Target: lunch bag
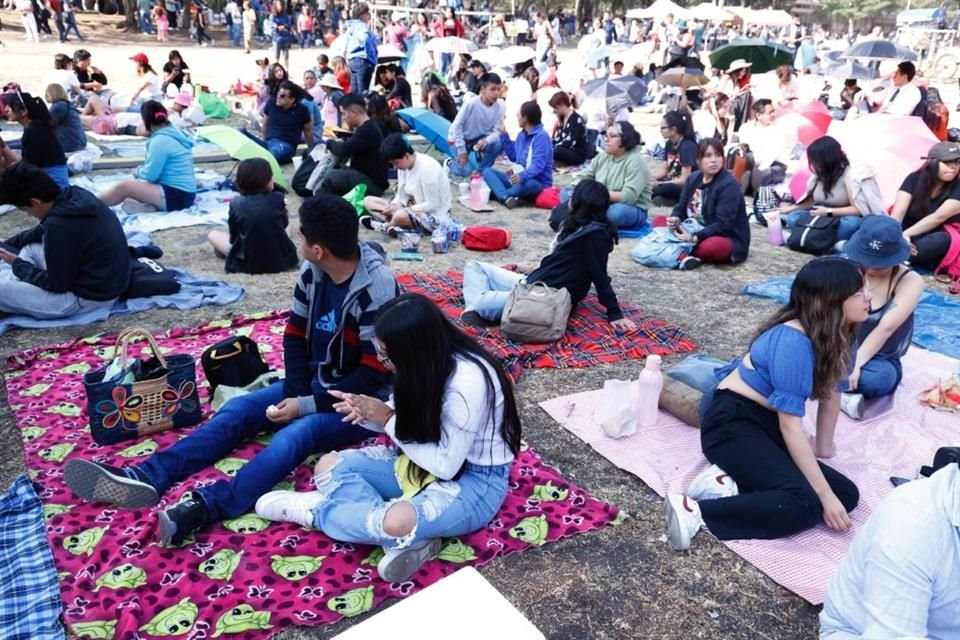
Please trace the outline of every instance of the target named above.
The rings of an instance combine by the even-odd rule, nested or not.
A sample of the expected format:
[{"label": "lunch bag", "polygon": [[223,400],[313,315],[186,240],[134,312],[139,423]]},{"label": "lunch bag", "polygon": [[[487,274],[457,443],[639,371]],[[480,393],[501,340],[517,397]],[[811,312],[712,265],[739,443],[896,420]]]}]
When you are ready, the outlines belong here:
[{"label": "lunch bag", "polygon": [[263,358],[256,342],[245,336],[236,336],[218,342],[206,349],[201,356],[201,365],[210,387],[211,399],[216,388],[221,384],[233,387],[244,387],[271,370]]}]

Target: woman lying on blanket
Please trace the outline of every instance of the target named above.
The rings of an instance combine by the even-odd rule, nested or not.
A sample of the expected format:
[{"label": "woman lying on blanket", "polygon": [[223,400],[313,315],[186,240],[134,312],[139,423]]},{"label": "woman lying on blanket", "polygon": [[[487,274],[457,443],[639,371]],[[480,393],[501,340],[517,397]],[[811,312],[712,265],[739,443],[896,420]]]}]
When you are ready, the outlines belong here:
[{"label": "woman lying on blanket", "polygon": [[585,179],[576,186],[570,199],[569,210],[552,245],[552,251],[541,260],[540,266],[527,276],[479,261],[470,261],[465,265],[463,290],[465,307],[460,319],[466,324],[477,326],[487,326],[498,323],[510,293],[520,281],[542,282],[553,288],[566,288],[570,293],[574,307],[582,300],[594,284],[600,303],[606,308],[608,321],[619,331],[627,332],[637,328],[632,320],[623,317],[607,271],[608,256],[618,241],[617,228],[607,215],[610,199],[608,188],[593,179]]},{"label": "woman lying on blanket", "polygon": [[101,200],[111,207],[129,199],[149,205],[161,211],[175,211],[188,208],[194,203],[197,189],[195,177],[192,152],[193,142],[171,124],[166,108],[159,102],[151,100],[144,103],[140,111],[143,125],[148,133],[144,161],[134,172],[135,178],[117,184],[100,195]]},{"label": "woman lying on blanket", "polygon": [[[678,202],[667,221],[669,226],[684,240],[695,244],[692,253],[681,261],[680,269],[688,270],[700,266],[702,262],[719,263],[737,263],[745,260],[749,250],[750,230],[743,193],[736,178],[724,168],[725,158],[722,142],[714,138],[707,138],[698,143],[696,156],[699,170],[692,174],[684,186]],[[690,233],[680,222],[693,219],[700,230]]]},{"label": "woman lying on blanket", "polygon": [[[704,526],[719,539],[778,539],[813,527],[822,519],[832,530],[843,531],[852,527],[848,512],[856,507],[860,495],[855,485],[840,473],[816,460],[835,455],[834,434],[840,406],[840,392],[845,390],[852,365],[857,327],[869,317],[871,292],[859,265],[844,257],[823,257],[809,262],[800,270],[793,284],[789,302],[761,327],[746,356],[715,372],[720,382],[700,425],[703,454],[712,465],[687,488],[686,495],[667,495],[665,510],[669,541],[676,550],[687,550],[694,535]],[[815,438],[809,439],[802,428],[807,398],[819,399]]]},{"label": "woman lying on blanket", "polygon": [[440,550],[442,538],[464,535],[480,529],[492,519],[506,498],[511,465],[520,448],[521,427],[511,381],[502,367],[471,338],[457,330],[430,300],[418,294],[404,294],[380,307],[373,338],[379,360],[394,375],[392,400],[386,403],[371,397],[330,391],[341,400],[334,408],[355,424],[388,434],[389,444],[328,453],[316,464],[316,492],[271,491],[256,503],[257,514],[270,520],[291,522],[319,529],[336,540],[383,546],[385,553],[377,568],[381,578],[389,582],[404,582]]},{"label": "woman lying on blanket", "polygon": [[840,410],[856,421],[863,417],[864,401],[893,393],[901,381],[902,371],[900,360],[905,354],[911,342],[914,324],[914,312],[924,289],[922,278],[903,264],[910,254],[910,245],[902,235],[900,226],[896,219],[885,216],[868,216],[845,247],[845,254],[862,266],[872,299],[869,316],[859,327],[856,357],[852,373],[849,379],[849,393],[842,394]]}]

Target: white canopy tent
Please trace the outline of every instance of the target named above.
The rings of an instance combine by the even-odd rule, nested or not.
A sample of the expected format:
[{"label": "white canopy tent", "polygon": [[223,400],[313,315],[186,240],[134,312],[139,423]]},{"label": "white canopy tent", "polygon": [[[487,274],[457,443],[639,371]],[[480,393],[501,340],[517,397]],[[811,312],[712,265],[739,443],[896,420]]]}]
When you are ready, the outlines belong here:
[{"label": "white canopy tent", "polygon": [[651,6],[644,8],[631,9],[626,14],[626,18],[631,19],[656,18],[664,18],[671,13],[677,19],[692,19],[694,16],[690,11],[678,5],[670,0],[656,0]]},{"label": "white canopy tent", "polygon": [[722,22],[733,20],[735,16],[727,10],[709,2],[705,2],[688,10],[694,17],[705,21]]}]

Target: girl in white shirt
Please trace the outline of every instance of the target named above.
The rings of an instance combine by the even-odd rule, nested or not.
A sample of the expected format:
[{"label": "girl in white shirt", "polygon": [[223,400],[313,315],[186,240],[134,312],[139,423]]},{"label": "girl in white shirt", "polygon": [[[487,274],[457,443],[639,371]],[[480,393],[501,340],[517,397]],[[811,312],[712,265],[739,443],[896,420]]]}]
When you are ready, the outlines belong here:
[{"label": "girl in white shirt", "polygon": [[404,294],[381,306],[374,328],[373,342],[380,362],[394,374],[392,399],[386,403],[371,397],[329,391],[341,401],[332,406],[348,420],[388,435],[390,444],[325,454],[316,465],[315,492],[274,491],[257,501],[256,512],[263,518],[317,528],[337,541],[383,546],[385,554],[377,566],[381,578],[389,582],[404,582],[440,550],[442,538],[465,535],[484,527],[499,510],[507,494],[510,468],[519,450],[521,430],[512,383],[500,364],[471,338],[458,330],[428,298],[418,294]]},{"label": "girl in white shirt", "polygon": [[140,85],[131,97],[129,110],[134,111],[139,111],[139,105],[150,100],[161,100],[164,95],[160,78],[150,64],[147,56],[143,53],[138,53],[130,58],[136,63],[136,72]]}]

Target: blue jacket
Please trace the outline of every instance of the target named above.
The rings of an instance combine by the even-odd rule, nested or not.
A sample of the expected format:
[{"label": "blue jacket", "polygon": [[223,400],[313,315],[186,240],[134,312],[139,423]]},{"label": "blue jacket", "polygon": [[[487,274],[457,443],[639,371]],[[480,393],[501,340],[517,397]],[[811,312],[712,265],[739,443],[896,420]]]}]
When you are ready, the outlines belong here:
[{"label": "blue jacket", "polygon": [[[695,234],[700,241],[713,236],[721,236],[729,238],[733,245],[732,262],[736,263],[744,261],[748,255],[751,233],[743,193],[737,180],[730,172],[724,169],[715,177],[707,198],[702,204],[702,214],[705,227]],[[678,203],[673,210],[672,215],[683,220],[688,217],[687,207],[696,190],[702,185],[702,172],[696,171],[690,175],[684,186]]]},{"label": "blue jacket", "polygon": [[550,187],[553,183],[553,148],[550,136],[544,131],[543,126],[538,124],[531,133],[521,130],[515,141],[511,141],[508,134],[501,132],[501,143],[504,151],[510,160],[526,167],[519,173],[521,180],[536,180],[542,187]]},{"label": "blue jacket", "polygon": [[345,58],[348,60],[356,58],[365,59],[371,64],[376,65],[378,61],[377,40],[375,35],[364,21],[356,19],[353,19],[346,22],[345,36],[346,44],[345,50],[346,52]]},{"label": "blue jacket", "polygon": [[197,190],[192,152],[193,142],[173,126],[169,125],[152,132],[147,141],[144,162],[136,169],[135,176],[146,181],[175,188],[188,193],[195,193]]},{"label": "blue jacket", "polygon": [[[294,42],[295,37],[293,33],[293,24],[290,16],[285,13],[272,16],[274,26],[272,34],[272,40],[274,43],[287,44]],[[286,27],[286,31],[281,32],[276,28],[281,25]]]}]

